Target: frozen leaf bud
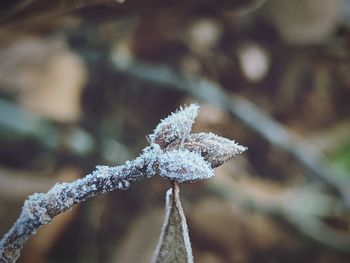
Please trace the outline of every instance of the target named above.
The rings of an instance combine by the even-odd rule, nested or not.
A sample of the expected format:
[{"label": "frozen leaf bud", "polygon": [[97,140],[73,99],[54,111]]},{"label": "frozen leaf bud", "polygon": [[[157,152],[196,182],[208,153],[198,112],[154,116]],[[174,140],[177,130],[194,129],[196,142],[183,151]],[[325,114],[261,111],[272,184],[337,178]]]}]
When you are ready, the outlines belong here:
[{"label": "frozen leaf bud", "polygon": [[147,172],[151,177],[156,174],[178,182],[191,182],[208,178],[214,175],[213,169],[246,150],[246,147],[239,145],[235,141],[224,138],[211,133],[191,133],[191,129],[195,119],[198,114],[199,105],[192,104],[188,107],[182,108],[161,121],[149,138],[151,145],[144,152],[143,157],[148,161]]},{"label": "frozen leaf bud", "polygon": [[182,145],[174,144],[169,145],[168,149],[174,148],[176,149],[180,147],[186,149],[190,151],[199,152],[204,159],[205,160],[210,163],[212,168],[215,168],[221,165],[225,162],[231,159],[237,155],[245,151],[247,148],[238,144],[234,141],[223,137],[218,136],[212,133],[195,133],[188,136]]},{"label": "frozen leaf bud", "polygon": [[163,149],[172,142],[178,139],[183,140],[186,136],[190,134],[194,121],[198,114],[199,108],[199,104],[191,104],[190,106],[182,108],[182,107],[177,111],[173,113],[166,118],[162,120],[154,130],[153,134],[149,135],[150,143],[155,143],[159,145]]},{"label": "frozen leaf bud", "polygon": [[158,172],[160,176],[182,183],[183,182],[191,182],[208,178],[212,177],[215,174],[209,163],[205,161],[201,155],[196,152],[192,152],[188,150],[184,149],[185,150],[175,150],[168,152],[166,152],[159,156],[158,161]]}]

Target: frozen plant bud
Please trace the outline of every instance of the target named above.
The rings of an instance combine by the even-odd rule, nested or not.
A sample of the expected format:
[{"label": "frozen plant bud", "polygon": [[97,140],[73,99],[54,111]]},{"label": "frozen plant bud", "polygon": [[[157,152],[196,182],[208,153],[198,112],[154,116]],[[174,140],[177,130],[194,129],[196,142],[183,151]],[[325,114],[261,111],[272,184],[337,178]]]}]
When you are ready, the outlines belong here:
[{"label": "frozen plant bud", "polygon": [[147,159],[147,174],[152,176],[158,174],[161,176],[180,183],[189,182],[210,178],[214,173],[213,169],[246,150],[246,147],[239,145],[235,141],[224,138],[211,133],[197,133],[191,134],[191,129],[198,112],[199,106],[196,104],[192,104],[188,107],[182,108],[165,119],[161,121],[149,138],[151,145],[144,151],[143,158]]},{"label": "frozen plant bud", "polygon": [[159,145],[163,149],[172,142],[178,139],[183,140],[186,136],[190,134],[194,121],[198,114],[199,108],[199,104],[191,104],[190,106],[182,108],[174,113],[173,113],[166,118],[162,120],[154,130],[153,134],[149,135],[150,141],[151,143],[155,143]]},{"label": "frozen plant bud", "polygon": [[182,147],[192,151],[200,152],[201,156],[208,162],[210,163],[213,168],[217,167],[221,165],[225,162],[231,159],[237,155],[245,151],[247,148],[238,144],[234,141],[211,133],[195,133],[188,136]]},{"label": "frozen plant bud", "polygon": [[185,150],[175,150],[168,152],[163,153],[158,160],[158,171],[159,175],[181,183],[184,182],[191,182],[208,178],[212,177],[215,174],[209,163],[205,161],[201,155],[196,152],[192,152],[188,150],[184,149]]}]

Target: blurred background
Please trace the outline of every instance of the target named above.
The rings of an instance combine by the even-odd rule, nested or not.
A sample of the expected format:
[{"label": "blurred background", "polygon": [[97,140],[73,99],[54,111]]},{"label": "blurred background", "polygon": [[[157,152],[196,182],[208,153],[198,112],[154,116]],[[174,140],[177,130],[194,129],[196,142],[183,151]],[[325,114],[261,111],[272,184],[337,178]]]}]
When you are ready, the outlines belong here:
[{"label": "blurred background", "polygon": [[[101,0],[50,1],[38,0],[5,0],[0,5],[0,235],[5,234],[17,217],[26,197],[35,192],[46,192],[55,182],[71,181],[90,173],[97,164],[116,165],[136,157],[147,143],[145,135],[150,134],[158,122],[181,105],[198,102],[202,107],[193,131],[210,131],[235,140],[249,148],[247,152],[217,169],[215,177],[204,182],[181,185],[181,195],[189,226],[195,261],[202,263],[233,262],[237,263],[268,262],[291,262],[342,263],[350,260],[350,0],[227,0],[223,1]],[[121,262],[126,263],[149,262],[158,239],[163,218],[165,192],[170,187],[169,182],[158,177],[136,183],[126,191],[115,191],[92,199],[59,216],[49,225],[42,227],[26,246],[18,262]]]}]

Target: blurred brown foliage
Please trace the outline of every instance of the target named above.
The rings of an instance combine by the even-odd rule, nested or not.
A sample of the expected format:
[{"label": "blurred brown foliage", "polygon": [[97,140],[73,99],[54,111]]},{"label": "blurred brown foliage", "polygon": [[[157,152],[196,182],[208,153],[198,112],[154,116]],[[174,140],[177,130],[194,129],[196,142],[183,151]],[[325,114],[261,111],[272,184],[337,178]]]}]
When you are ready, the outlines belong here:
[{"label": "blurred brown foliage", "polygon": [[[0,233],[4,234],[14,221],[26,196],[31,193],[45,191],[57,181],[70,181],[89,173],[96,164],[115,165],[135,156],[146,143],[145,134],[149,134],[159,120],[182,104],[197,101],[203,106],[194,130],[199,131],[212,131],[248,146],[248,152],[218,169],[215,177],[207,182],[181,185],[181,190],[196,262],[318,262],[350,262],[350,210],[342,196],[328,185],[309,174],[297,160],[258,134],[248,125],[211,101],[168,88],[156,79],[170,78],[161,71],[155,72],[154,81],[135,77],[120,69],[134,62],[167,67],[175,72],[214,82],[228,97],[238,95],[245,98],[288,130],[297,134],[326,156],[329,165],[345,171],[343,176],[328,174],[344,185],[350,185],[350,77],[350,5],[348,0],[314,0],[300,1],[286,0],[178,1],[94,1],[36,1],[3,1],[0,16],[0,90]],[[59,217],[51,224],[42,228],[24,250],[19,262],[148,262],[160,233],[165,190],[170,187],[166,180],[153,178],[136,184],[126,192],[113,192],[94,199]]]}]

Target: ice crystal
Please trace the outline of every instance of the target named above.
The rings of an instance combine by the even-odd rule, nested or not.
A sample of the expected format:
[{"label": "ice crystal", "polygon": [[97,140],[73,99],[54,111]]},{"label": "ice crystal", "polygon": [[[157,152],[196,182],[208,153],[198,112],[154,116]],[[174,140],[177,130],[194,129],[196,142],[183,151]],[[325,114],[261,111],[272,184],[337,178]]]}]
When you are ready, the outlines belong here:
[{"label": "ice crystal", "polygon": [[184,149],[182,150],[175,150],[168,152],[163,153],[158,159],[158,166],[157,168],[160,176],[165,177],[178,182],[191,182],[208,178],[212,177],[215,174],[209,163],[203,159],[203,157],[198,153]]},{"label": "ice crystal", "polygon": [[166,118],[162,120],[154,130],[153,134],[149,135],[150,140],[151,144],[153,143],[158,144],[161,148],[165,148],[169,144],[177,139],[181,140],[191,133],[192,126],[198,114],[199,108],[199,104],[191,104],[190,106],[182,108],[182,107],[177,111],[173,113]]}]

